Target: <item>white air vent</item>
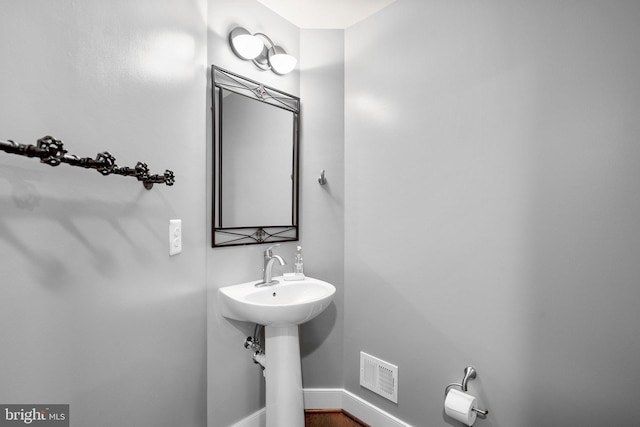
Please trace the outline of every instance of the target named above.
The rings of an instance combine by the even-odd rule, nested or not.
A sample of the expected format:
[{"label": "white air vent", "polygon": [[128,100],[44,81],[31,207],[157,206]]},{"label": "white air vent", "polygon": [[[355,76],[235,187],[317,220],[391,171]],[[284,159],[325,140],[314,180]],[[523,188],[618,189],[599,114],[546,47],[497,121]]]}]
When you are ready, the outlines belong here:
[{"label": "white air vent", "polygon": [[398,367],[389,363],[362,352],[360,354],[360,385],[390,400],[396,404],[398,400],[397,394],[398,386]]}]

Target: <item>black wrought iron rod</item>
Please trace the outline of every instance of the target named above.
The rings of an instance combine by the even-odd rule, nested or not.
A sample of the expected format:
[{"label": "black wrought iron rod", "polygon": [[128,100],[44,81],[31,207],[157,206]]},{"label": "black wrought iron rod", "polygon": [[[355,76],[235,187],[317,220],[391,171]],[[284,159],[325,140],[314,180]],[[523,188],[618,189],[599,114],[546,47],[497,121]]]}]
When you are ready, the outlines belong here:
[{"label": "black wrought iron rod", "polygon": [[117,166],[115,157],[108,152],[99,153],[95,159],[67,154],[62,141],[49,136],[45,136],[37,141],[37,145],[17,143],[11,140],[0,140],[0,150],[13,154],[29,157],[38,157],[42,163],[54,166],[64,163],[89,169],[95,169],[104,176],[112,174],[135,177],[142,182],[146,189],[151,189],[155,183],[171,186],[176,182],[173,172],[167,169],[163,175],[150,175],[147,165],[139,161],[134,168]]}]

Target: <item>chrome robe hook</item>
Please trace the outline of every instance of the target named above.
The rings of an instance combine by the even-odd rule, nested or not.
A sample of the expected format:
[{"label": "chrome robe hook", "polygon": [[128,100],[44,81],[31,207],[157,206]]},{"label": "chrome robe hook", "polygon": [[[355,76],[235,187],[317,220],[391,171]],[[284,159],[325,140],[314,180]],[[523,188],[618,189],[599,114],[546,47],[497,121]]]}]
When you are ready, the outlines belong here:
[{"label": "chrome robe hook", "polygon": [[321,185],[325,185],[327,182],[325,175],[325,171],[324,169],[320,171],[320,176],[318,179],[319,184]]}]

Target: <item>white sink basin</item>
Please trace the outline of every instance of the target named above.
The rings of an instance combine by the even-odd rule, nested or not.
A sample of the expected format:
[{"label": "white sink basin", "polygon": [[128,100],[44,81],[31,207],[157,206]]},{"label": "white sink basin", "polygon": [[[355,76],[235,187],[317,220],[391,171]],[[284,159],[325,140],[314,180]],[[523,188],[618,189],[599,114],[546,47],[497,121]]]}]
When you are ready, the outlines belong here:
[{"label": "white sink basin", "polygon": [[219,288],[218,293],[222,315],[227,318],[237,320],[251,322],[267,326],[275,326],[298,325],[311,320],[324,311],[332,301],[336,290],[332,284],[308,277],[302,280],[286,281],[281,277],[275,277],[280,282],[274,285],[261,287],[254,286],[260,281],[255,281]]},{"label": "white sink basin", "polygon": [[298,325],[313,319],[325,310],[334,298],[336,288],[329,283],[308,277],[298,281],[286,281],[281,277],[275,277],[280,282],[271,286],[255,287],[259,280],[221,288],[217,292],[222,315],[226,318],[265,325],[265,335],[266,365],[265,369],[266,387],[266,427],[304,426],[304,403],[303,398]]}]

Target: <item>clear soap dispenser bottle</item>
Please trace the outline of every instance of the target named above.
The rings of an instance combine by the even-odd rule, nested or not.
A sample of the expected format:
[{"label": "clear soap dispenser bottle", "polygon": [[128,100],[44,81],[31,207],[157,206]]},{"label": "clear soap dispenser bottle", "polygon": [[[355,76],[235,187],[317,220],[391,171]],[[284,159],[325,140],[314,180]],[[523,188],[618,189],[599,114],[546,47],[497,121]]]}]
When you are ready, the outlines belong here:
[{"label": "clear soap dispenser bottle", "polygon": [[296,276],[303,276],[304,274],[303,261],[302,251],[302,247],[301,246],[297,246],[297,252],[295,256],[294,265],[294,272]]}]

